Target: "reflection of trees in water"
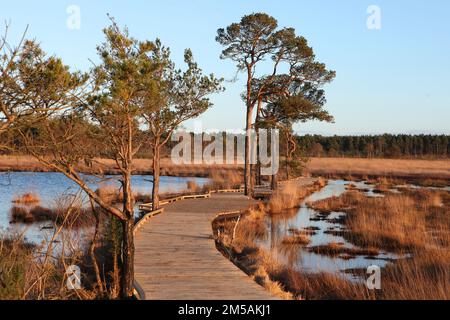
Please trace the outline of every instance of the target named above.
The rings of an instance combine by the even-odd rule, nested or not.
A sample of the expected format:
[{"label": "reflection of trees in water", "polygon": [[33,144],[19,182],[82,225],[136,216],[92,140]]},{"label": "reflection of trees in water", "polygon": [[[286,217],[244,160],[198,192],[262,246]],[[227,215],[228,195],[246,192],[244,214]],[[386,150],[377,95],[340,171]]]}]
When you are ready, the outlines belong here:
[{"label": "reflection of trees in water", "polygon": [[269,217],[270,237],[269,242],[270,249],[273,254],[280,254],[285,257],[289,266],[293,266],[297,263],[299,256],[300,252],[298,246],[291,244],[283,244],[282,242],[285,237],[288,236],[288,231],[291,227],[291,219],[296,217],[298,213],[298,208],[294,208],[292,209],[284,210],[281,214],[271,215]]},{"label": "reflection of trees in water", "polygon": [[287,234],[288,230],[290,227],[290,222],[292,218],[295,218],[298,212],[298,208],[284,210],[281,214],[269,215],[270,231],[270,248],[272,249],[276,247],[284,238]]}]

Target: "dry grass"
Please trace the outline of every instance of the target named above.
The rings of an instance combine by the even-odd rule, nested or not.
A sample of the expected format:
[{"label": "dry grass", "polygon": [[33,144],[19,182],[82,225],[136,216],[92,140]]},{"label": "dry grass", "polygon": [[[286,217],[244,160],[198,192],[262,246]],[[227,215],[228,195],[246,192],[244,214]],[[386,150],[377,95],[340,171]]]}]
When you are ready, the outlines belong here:
[{"label": "dry grass", "polygon": [[[10,211],[12,223],[22,223],[29,224],[39,222],[44,222],[46,221],[55,223],[58,226],[62,226],[67,229],[75,229],[95,226],[95,218],[91,209],[61,201],[59,205],[55,208],[47,208],[40,206],[35,206],[30,209],[23,207],[13,206]],[[100,216],[103,220],[106,216],[102,214]]]},{"label": "dry grass", "polygon": [[280,282],[272,280],[267,265],[272,263],[271,257],[253,243],[256,239],[266,234],[266,228],[264,220],[264,213],[260,207],[251,209],[245,217],[241,219],[239,223],[233,220],[217,220],[213,222],[214,234],[221,234],[216,240],[216,244],[226,257],[230,259],[239,267],[250,276],[259,284],[265,288],[274,295],[278,296],[283,299],[292,299],[293,295],[284,289],[283,285]]},{"label": "dry grass", "polygon": [[347,192],[339,197],[334,197],[309,204],[313,208],[319,211],[327,213],[334,211],[343,211],[347,213],[344,222],[349,232],[343,233],[346,239],[359,246],[381,248],[391,251],[402,252],[409,251],[414,248],[421,249],[431,246],[448,246],[450,242],[450,216],[448,210],[448,205],[450,201],[450,195],[446,192],[420,189],[418,190],[411,190],[402,194],[387,194],[382,198],[368,198],[359,192]]},{"label": "dry grass", "polygon": [[22,195],[18,196],[15,197],[12,201],[13,203],[18,204],[33,204],[38,203],[40,202],[40,198],[38,194],[30,192],[31,193],[26,193]]},{"label": "dry grass", "polygon": [[187,188],[188,190],[192,192],[196,192],[200,190],[201,188],[194,180],[190,180],[186,182]]},{"label": "dry grass", "polygon": [[311,185],[304,186],[300,184],[296,181],[290,181],[281,185],[272,195],[267,204],[267,209],[269,213],[274,214],[278,214],[283,212],[286,210],[298,207],[303,199],[314,192],[319,190],[326,185],[326,181],[320,178]]},{"label": "dry grass", "polygon": [[[206,177],[210,176],[211,172],[218,171],[240,171],[244,170],[242,165],[207,165],[203,164],[191,165],[176,165],[172,163],[171,159],[164,157],[161,161],[161,175],[174,176],[181,176],[185,177],[189,176]],[[22,156],[0,155],[0,172],[13,171],[44,172],[49,172],[48,168],[31,156]],[[77,170],[84,173],[111,174],[115,174],[119,173],[116,163],[110,159],[104,159],[96,158],[89,167],[84,162],[78,163]],[[133,174],[152,174],[152,159],[134,159],[133,164]]]},{"label": "dry grass", "polygon": [[0,233],[0,300],[44,300],[67,299],[95,299],[96,293],[90,289],[86,274],[83,274],[83,287],[79,290],[69,290],[66,285],[67,276],[65,272],[67,266],[76,264],[83,268],[81,262],[82,252],[77,242],[62,240],[67,247],[68,251],[64,254],[55,251],[53,238],[48,240],[45,244],[38,246],[25,242],[21,235],[11,234],[5,235]]},{"label": "dry grass", "polygon": [[[53,231],[45,234],[43,242],[38,246],[24,242],[23,235],[0,233],[0,300],[9,299],[51,300],[60,299],[78,299],[82,300],[101,299],[117,299],[119,290],[118,265],[119,253],[116,248],[121,244],[121,227],[117,220],[104,217],[98,207],[100,218],[98,233],[86,232],[82,236],[75,232],[66,232],[65,228],[72,228],[77,222],[72,219],[73,208],[68,208],[65,214],[62,208],[70,202],[61,200],[59,209],[58,217],[64,217],[64,221],[53,224]],[[69,265],[77,265],[81,268],[82,286],[80,290],[69,290],[66,285],[67,276],[66,271]],[[36,209],[34,215],[47,213],[53,216],[54,212],[40,209]],[[99,274],[95,270],[94,265],[98,266]],[[75,206],[77,202],[72,199],[71,203]],[[85,236],[92,236],[92,239],[85,239]]]},{"label": "dry grass", "polygon": [[450,300],[450,254],[449,250],[433,249],[426,249],[428,250],[412,251],[413,258],[409,259],[400,260],[393,264],[389,264],[386,268],[382,270],[382,297],[385,299],[404,299],[421,300],[425,299],[438,300]]},{"label": "dry grass", "polygon": [[316,227],[308,227],[303,229],[299,229],[291,228],[287,230],[291,233],[291,234],[295,236],[296,235],[310,236],[315,235],[317,230],[320,230],[320,228]]},{"label": "dry grass", "polygon": [[[364,283],[350,281],[340,275],[326,273],[310,274],[289,267],[278,261],[268,252],[257,245],[256,241],[265,231],[263,207],[244,217],[236,227],[236,223],[230,220],[222,224],[218,245],[224,254],[259,283],[272,292],[284,298],[305,299],[439,299],[450,300],[450,253],[449,249],[450,217],[448,210],[450,203],[450,194],[440,191],[418,190],[410,190],[401,195],[387,193],[386,198],[368,198],[358,192],[348,192],[340,197],[335,197],[314,203],[314,207],[322,211],[347,211],[347,218],[344,222],[349,230],[341,234],[362,248],[348,248],[336,243],[310,249],[315,252],[332,256],[351,257],[358,255],[377,255],[381,248],[399,251],[408,251],[411,257],[389,263],[382,271],[382,290],[368,290]],[[236,228],[236,237],[231,241],[231,234]],[[293,234],[303,234],[301,230],[292,230]]]},{"label": "dry grass", "polygon": [[321,175],[325,176],[332,175],[337,175],[341,177],[348,175],[355,176],[381,176],[407,178],[424,178],[430,183],[431,179],[447,180],[446,185],[449,185],[450,175],[448,160],[414,160],[392,159],[377,159],[355,158],[311,158],[307,166],[307,171],[314,175]]},{"label": "dry grass", "polygon": [[237,188],[241,187],[243,180],[243,175],[240,171],[236,170],[211,170],[208,175],[210,177],[211,181],[209,188],[214,189],[228,189]]},{"label": "dry grass", "polygon": [[30,244],[24,241],[18,236],[10,236],[6,237],[0,234],[0,300],[21,299],[24,293],[24,289],[27,281],[26,277],[27,267],[34,256],[32,255],[34,247]]},{"label": "dry grass", "polygon": [[325,245],[316,246],[308,248],[311,252],[335,257],[336,256],[355,256],[359,255],[372,256],[376,256],[381,252],[375,248],[352,248],[346,247],[341,243],[332,242]]},{"label": "dry grass", "polygon": [[121,192],[115,187],[111,185],[106,185],[100,187],[95,191],[98,196],[104,201],[108,203],[117,203],[123,200],[123,193]]},{"label": "dry grass", "polygon": [[[107,203],[112,204],[117,204],[122,203],[123,199],[123,192],[118,190],[116,187],[109,185],[105,185],[107,186],[102,186],[98,188],[95,192],[101,197],[101,199]],[[134,194],[134,201],[140,203],[146,203],[151,202],[152,197],[150,194],[140,193],[142,192],[138,192]]]},{"label": "dry grass", "polygon": [[308,236],[304,234],[296,234],[294,235],[285,237],[282,241],[283,244],[292,245],[308,245],[310,242],[309,236]]},{"label": "dry grass", "polygon": [[25,222],[27,217],[29,214],[28,210],[26,208],[18,206],[13,206],[10,210],[11,217],[13,222]]},{"label": "dry grass", "polygon": [[215,222],[213,225],[215,231],[220,230],[220,236],[217,240],[218,248],[239,267],[253,278],[258,283],[263,286],[273,294],[285,299],[364,299],[371,298],[370,293],[364,286],[350,282],[340,277],[328,274],[308,275],[300,272],[284,265],[272,257],[270,253],[255,244],[255,240],[265,234],[266,230],[264,219],[265,212],[260,207],[253,210],[241,220],[236,229],[236,236],[232,241],[231,237],[236,223],[235,221],[225,221]]}]

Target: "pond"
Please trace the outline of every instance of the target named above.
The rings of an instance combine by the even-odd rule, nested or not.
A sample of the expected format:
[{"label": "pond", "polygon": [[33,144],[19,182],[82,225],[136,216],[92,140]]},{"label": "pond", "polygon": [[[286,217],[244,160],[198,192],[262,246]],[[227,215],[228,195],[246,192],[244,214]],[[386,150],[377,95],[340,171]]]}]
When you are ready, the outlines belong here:
[{"label": "pond", "polygon": [[[340,212],[334,212],[325,219],[321,218],[319,212],[308,207],[306,203],[342,195],[346,190],[346,186],[352,184],[354,188],[361,190],[368,197],[375,197],[384,196],[374,192],[375,185],[359,182],[353,182],[342,180],[329,180],[327,185],[322,189],[312,194],[303,201],[300,208],[278,215],[268,215],[266,222],[268,232],[265,238],[259,240],[259,244],[271,252],[272,256],[280,262],[308,273],[317,273],[321,272],[334,273],[340,273],[345,277],[351,280],[359,280],[354,275],[346,270],[366,268],[372,265],[383,267],[393,259],[399,259],[397,255],[387,252],[381,252],[375,256],[356,255],[350,258],[328,256],[313,252],[307,249],[310,247],[335,243],[341,243],[346,248],[357,248],[341,236],[327,233],[331,230],[336,231],[342,230],[343,226],[335,221],[346,213]],[[313,230],[308,246],[288,245],[282,242],[286,237],[292,235],[293,230]]]},{"label": "pond", "polygon": [[[46,240],[53,231],[45,228],[50,224],[47,222],[29,224],[15,223],[10,223],[11,219],[10,211],[13,205],[12,201],[17,197],[27,193],[33,193],[38,195],[40,200],[39,205],[43,207],[51,208],[57,206],[57,201],[63,197],[69,195],[77,194],[79,191],[78,185],[60,173],[50,172],[14,172],[10,173],[0,173],[0,230],[23,234],[27,240],[36,243],[41,243],[45,238]],[[188,177],[175,177],[163,176],[161,179],[160,192],[179,192],[187,190],[187,181],[195,181],[197,185],[202,186],[210,180],[206,178]],[[99,187],[112,186],[119,188],[120,184],[118,180],[119,176],[110,175],[102,177],[90,176],[84,176],[89,185],[95,189]],[[133,193],[151,194],[152,183],[151,182],[152,176],[146,175],[134,175],[132,178]]]}]

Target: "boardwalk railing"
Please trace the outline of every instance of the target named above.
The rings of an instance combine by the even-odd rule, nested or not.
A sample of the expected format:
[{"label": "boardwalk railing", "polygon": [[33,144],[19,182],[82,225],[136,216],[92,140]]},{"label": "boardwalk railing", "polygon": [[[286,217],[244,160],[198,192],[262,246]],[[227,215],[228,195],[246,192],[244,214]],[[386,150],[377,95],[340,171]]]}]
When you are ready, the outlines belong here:
[{"label": "boardwalk railing", "polygon": [[134,227],[134,228],[133,232],[135,233],[151,218],[164,212],[164,208],[160,208],[160,209],[153,211],[151,211],[146,214],[137,221]]},{"label": "boardwalk railing", "polygon": [[[236,189],[226,189],[212,190],[206,193],[202,194],[197,194],[185,195],[166,199],[159,201],[160,205],[164,205],[188,199],[210,198],[213,193],[241,193],[245,191],[243,187]],[[164,213],[164,207],[153,211],[151,203],[145,203],[138,206],[140,211],[147,212],[139,221],[137,221],[134,227],[134,233],[136,234],[139,229],[149,220],[154,217],[163,213]],[[235,219],[247,214],[250,210],[239,210],[237,211],[231,211],[219,213],[214,219],[214,221],[224,219]],[[145,293],[142,289],[138,282],[135,280],[134,286],[135,296],[138,299],[145,299]],[[255,186],[256,191],[265,195],[270,195],[272,191],[266,186]],[[281,184],[285,183],[288,181],[283,181],[278,183]],[[289,181],[296,180],[298,179],[292,179]]]},{"label": "boardwalk railing", "polygon": [[[212,190],[207,193],[201,194],[196,194],[186,195],[165,199],[160,201],[160,205],[164,205],[172,203],[183,200],[189,199],[210,198],[212,193],[237,193],[245,191],[242,187],[238,189],[226,189]],[[163,207],[157,210],[152,210],[152,203],[146,203],[139,205],[139,210],[147,213],[138,220],[134,226],[133,233],[136,234],[141,227],[150,219],[165,212]],[[145,300],[145,293],[137,281],[135,279],[134,284],[134,292],[136,299],[141,300]]]},{"label": "boardwalk railing", "polygon": [[[183,200],[190,199],[206,198],[210,198],[212,193],[235,193],[244,192],[244,188],[241,188],[237,189],[226,189],[212,190],[206,193],[202,194],[196,194],[186,195],[165,199],[160,201],[159,203],[160,205],[164,205]],[[149,211],[151,212],[153,207],[151,203],[146,203],[139,205],[139,210],[144,211]]]}]

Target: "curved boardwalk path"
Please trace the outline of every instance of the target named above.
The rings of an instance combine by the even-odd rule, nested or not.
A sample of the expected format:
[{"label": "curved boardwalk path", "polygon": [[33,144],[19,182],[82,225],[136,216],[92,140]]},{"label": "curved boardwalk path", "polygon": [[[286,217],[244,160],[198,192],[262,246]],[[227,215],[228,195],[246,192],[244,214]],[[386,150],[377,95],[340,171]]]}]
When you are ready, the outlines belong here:
[{"label": "curved boardwalk path", "polygon": [[183,299],[192,300],[233,299],[237,300],[268,299],[277,299],[260,286],[221,254],[216,248],[212,235],[212,220],[221,212],[245,209],[254,202],[241,194],[229,194],[213,194],[211,198],[185,200],[166,205],[164,213],[153,218],[140,228],[136,236],[135,277],[145,293],[146,299],[161,299],[174,300]]}]

